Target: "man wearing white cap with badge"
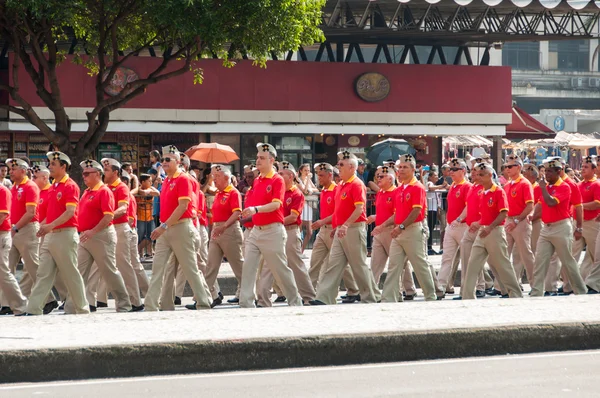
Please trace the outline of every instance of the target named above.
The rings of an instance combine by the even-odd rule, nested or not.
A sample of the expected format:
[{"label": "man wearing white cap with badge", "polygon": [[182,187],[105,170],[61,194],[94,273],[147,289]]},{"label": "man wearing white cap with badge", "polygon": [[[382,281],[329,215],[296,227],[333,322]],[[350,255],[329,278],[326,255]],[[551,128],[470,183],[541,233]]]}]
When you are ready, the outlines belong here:
[{"label": "man wearing white cap with badge", "polygon": [[287,257],[285,251],[287,236],[284,226],[283,205],[285,190],[285,184],[283,178],[275,172],[273,167],[277,153],[272,145],[265,143],[260,143],[256,145],[257,153],[256,167],[260,173],[259,177],[254,180],[252,191],[252,206],[245,208],[242,213],[243,219],[252,216],[253,228],[245,242],[244,265],[242,271],[242,283],[239,300],[240,308],[255,308],[256,282],[261,256],[264,260],[264,266],[269,268],[287,300],[289,306],[302,306],[302,299],[299,294],[292,270],[287,266]]},{"label": "man wearing white cap with badge", "polygon": [[[98,271],[106,285],[107,290],[111,291],[115,299],[117,312],[127,312],[133,309],[122,277],[116,267],[116,259],[115,252],[117,245],[117,237],[113,223],[115,205],[114,196],[110,189],[102,181],[103,166],[94,160],[89,159],[80,163],[83,173],[84,183],[87,187],[80,201],[80,218],[78,227],[80,240],[78,250],[78,267],[84,281],[88,281],[93,262],[97,267]],[[95,298],[89,282],[86,289],[88,302],[95,303]],[[91,303],[90,309],[95,312],[96,306]]]},{"label": "man wearing white cap with badge", "polygon": [[[131,304],[134,311],[140,311],[144,308],[141,297],[137,278],[131,262],[131,239],[132,231],[129,225],[127,213],[130,199],[128,186],[120,180],[121,165],[117,160],[110,158],[104,158],[100,161],[104,170],[104,182],[111,191],[114,197],[115,205],[113,224],[117,235],[116,254],[116,264],[117,268],[121,274],[130,297]],[[97,303],[89,303],[93,306]]]},{"label": "man wearing white cap with badge", "polygon": [[556,253],[566,271],[575,294],[585,294],[588,290],[581,276],[578,265],[571,252],[573,237],[581,238],[582,231],[573,230],[571,219],[571,188],[560,177],[563,166],[559,160],[547,159],[544,163],[545,178],[541,178],[539,182],[542,192],[542,219],[543,225],[537,247],[534,271],[534,284],[530,293],[531,296],[544,296],[544,280],[546,276],[552,255]]},{"label": "man wearing white cap with badge", "polygon": [[40,250],[40,264],[37,274],[37,278],[30,297],[27,312],[32,315],[41,315],[43,306],[54,283],[57,271],[59,271],[68,291],[68,296],[64,313],[89,314],[89,305],[86,298],[84,282],[77,268],[77,252],[79,241],[79,236],[77,232],[78,222],[78,207],[80,192],[78,185],[70,178],[67,172],[71,164],[70,158],[64,153],[56,151],[47,153],[47,157],[50,161],[49,167],[50,175],[54,178],[54,182],[48,193],[46,217],[38,232],[38,237],[44,237],[43,243]]},{"label": "man wearing white cap with badge", "polygon": [[[333,240],[332,218],[335,207],[335,195],[337,186],[333,180],[333,166],[328,163],[316,163],[314,167],[318,180],[319,185],[323,188],[320,193],[320,209],[319,213],[320,219],[312,224],[312,228],[319,231],[315,239],[310,260],[309,276],[314,287],[316,290],[318,281],[323,270],[327,268],[329,254]],[[359,293],[358,288],[350,267],[346,265],[343,275],[343,281],[346,288],[346,299],[349,297],[358,297]]]},{"label": "man wearing white cap with badge", "polygon": [[335,304],[340,283],[346,264],[350,264],[351,269],[357,283],[362,303],[377,303],[380,298],[380,292],[375,282],[374,277],[366,262],[367,251],[366,246],[366,188],[362,181],[356,177],[356,171],[358,164],[358,160],[355,155],[347,151],[338,152],[338,167],[342,184],[337,188],[335,200],[336,204],[332,219],[332,227],[336,230],[330,253],[327,268],[322,271],[317,287],[317,297],[311,304],[316,305]]},{"label": "man wearing white cap with badge", "polygon": [[[191,180],[183,174],[179,167],[180,153],[174,145],[162,147],[163,158],[162,166],[167,175],[162,187],[160,199],[160,218],[161,224],[151,233],[151,239],[156,241],[155,255],[153,259],[152,274],[148,291],[145,301],[145,311],[159,311],[159,300],[163,286],[163,281],[169,258],[173,252],[193,292],[199,308],[210,308],[211,302],[210,293],[203,276],[198,269],[196,254],[196,231],[192,219],[196,216],[193,202],[194,194]],[[169,305],[173,305],[172,298]]]},{"label": "man wearing white cap with badge", "polygon": [[[286,190],[284,196],[283,208],[284,224],[287,235],[285,251],[287,259],[288,267],[292,270],[298,291],[304,302],[306,304],[315,298],[315,291],[302,258],[302,242],[299,229],[301,222],[301,215],[304,204],[304,195],[296,186],[294,182],[296,175],[296,171],[292,164],[286,161],[278,163],[279,175],[283,178]],[[257,292],[259,305],[271,307],[271,290],[274,280],[273,274],[268,267],[263,267],[257,286]]]}]

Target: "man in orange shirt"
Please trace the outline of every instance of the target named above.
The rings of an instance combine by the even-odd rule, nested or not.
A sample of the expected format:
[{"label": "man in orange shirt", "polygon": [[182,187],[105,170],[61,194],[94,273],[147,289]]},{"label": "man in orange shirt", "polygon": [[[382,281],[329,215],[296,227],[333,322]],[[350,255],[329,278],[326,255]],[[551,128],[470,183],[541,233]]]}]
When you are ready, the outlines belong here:
[{"label": "man in orange shirt", "polygon": [[505,192],[492,181],[493,169],[490,164],[479,163],[472,172],[477,174],[483,188],[479,209],[480,217],[478,221],[473,222],[469,228],[471,232],[479,232],[473,245],[468,263],[464,289],[460,292],[462,299],[475,299],[477,281],[487,260],[494,271],[500,282],[506,289],[510,298],[522,297],[522,293],[512,265],[508,256],[506,234],[503,226],[508,212],[508,204]]},{"label": "man in orange shirt", "polygon": [[522,176],[521,171],[523,164],[519,156],[509,154],[504,165],[507,174],[510,180],[504,187],[508,202],[509,208],[505,228],[508,246],[508,255],[518,252],[518,256],[513,256],[513,265],[518,281],[520,282],[525,268],[528,281],[531,284],[533,280],[533,269],[535,261],[534,254],[531,249],[531,241],[532,227],[529,221],[529,217],[533,210],[534,205],[533,190],[530,182]]},{"label": "man in orange shirt", "polygon": [[317,286],[316,299],[310,302],[314,305],[335,304],[341,279],[346,265],[349,263],[358,286],[362,303],[377,303],[380,298],[380,292],[377,286],[373,275],[366,262],[366,191],[365,185],[356,175],[358,160],[355,155],[346,151],[338,152],[338,167],[342,184],[337,188],[335,200],[336,204],[332,219],[332,225],[335,234],[330,253],[327,268],[322,273]]},{"label": "man in orange shirt", "polygon": [[560,178],[561,171],[563,167],[560,161],[552,159],[544,162],[545,178],[541,178],[539,182],[542,193],[541,205],[543,225],[536,253],[536,260],[534,270],[534,282],[530,296],[542,296],[544,292],[544,280],[546,276],[552,255],[556,253],[567,273],[575,294],[585,294],[587,289],[582,278],[576,261],[572,255],[572,248],[573,236],[577,239],[581,239],[582,231],[579,226],[573,231],[570,208],[572,195],[570,186]]},{"label": "man in orange shirt", "polygon": [[60,272],[61,277],[68,290],[68,296],[64,313],[89,314],[89,305],[86,298],[84,282],[77,268],[77,252],[79,241],[79,236],[77,232],[78,222],[78,207],[80,192],[79,186],[70,178],[67,172],[71,164],[70,158],[64,153],[56,151],[48,153],[50,175],[54,178],[54,182],[48,193],[46,219],[40,226],[37,236],[44,237],[40,252],[40,262],[35,283],[28,304],[27,313],[33,315],[42,315],[43,307],[55,281],[56,273]]}]

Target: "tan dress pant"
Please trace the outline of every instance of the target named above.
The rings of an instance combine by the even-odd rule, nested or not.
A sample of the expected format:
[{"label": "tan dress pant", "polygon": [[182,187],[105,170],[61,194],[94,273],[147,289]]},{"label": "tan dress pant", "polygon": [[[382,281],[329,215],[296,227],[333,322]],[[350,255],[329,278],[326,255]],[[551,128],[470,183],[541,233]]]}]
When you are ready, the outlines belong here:
[{"label": "tan dress pant", "polygon": [[[216,283],[221,264],[224,256],[226,257],[238,282],[238,286],[235,297],[239,297],[241,283],[243,263],[244,263],[242,248],[243,242],[243,234],[240,226],[237,221],[236,223],[228,227],[221,236],[210,240],[208,248],[208,264],[206,268],[205,278],[211,292],[212,297],[216,297],[218,284]],[[224,223],[214,223],[216,227]]]},{"label": "tan dress pant", "polygon": [[145,311],[159,311],[159,301],[163,287],[168,291],[162,295],[171,298],[161,302],[161,309],[174,309],[173,302],[174,272],[169,280],[164,281],[169,259],[173,253],[194,293],[198,308],[210,308],[212,301],[204,277],[198,269],[196,254],[198,233],[191,220],[185,219],[179,223],[168,228],[156,241],[155,254],[152,267],[152,274],[148,291],[145,301]]},{"label": "tan dress pant", "polygon": [[[379,286],[381,277],[389,258],[392,239],[391,232],[394,226],[390,226],[379,234],[373,237],[372,244],[371,267],[377,287]],[[407,295],[414,295],[416,292],[416,287],[412,275],[412,268],[410,264],[407,264],[404,269],[401,281],[403,288]]]},{"label": "tan dress pant", "polygon": [[531,296],[543,296],[544,292],[544,281],[549,267],[551,256],[555,253],[565,268],[572,285],[575,294],[585,294],[587,289],[581,276],[578,265],[572,255],[572,234],[573,232],[571,220],[567,219],[548,225],[544,225],[542,229],[536,252],[536,260],[534,270],[534,284],[530,293]]},{"label": "tan dress pant", "polygon": [[[573,240],[572,254],[574,258],[578,263],[585,246],[587,248],[584,257],[580,265],[580,273],[585,282],[592,271],[596,257],[595,255],[597,239],[600,228],[600,224],[593,219],[592,220],[584,221],[582,225],[583,231],[581,240]],[[564,267],[561,267],[561,276],[563,280],[563,291],[568,292],[572,291],[572,289],[568,276]]]},{"label": "tan dress pant", "polygon": [[287,264],[287,258],[285,249],[287,238],[286,231],[282,223],[274,223],[263,226],[257,226],[253,227],[245,242],[244,263],[242,271],[242,281],[239,300],[240,307],[245,308],[255,308],[254,299],[256,295],[257,276],[262,257],[264,261],[263,269],[268,268],[272,272],[274,277],[287,299],[288,305],[293,306],[302,306],[302,299],[299,295],[293,272]]},{"label": "tan dress pant", "polygon": [[[84,281],[89,281],[90,274],[93,263],[97,268],[98,272],[115,299],[115,304],[117,312],[126,312],[132,309],[131,302],[122,277],[116,266],[116,256],[115,251],[117,243],[116,233],[113,226],[109,226],[96,234],[86,242],[80,242],[78,249],[78,268]],[[96,305],[96,298],[89,282],[86,287],[86,294],[88,302]]]},{"label": "tan dress pant", "polygon": [[[477,237],[478,232],[470,232],[468,226],[464,232],[462,240],[460,244],[461,280],[461,295],[465,288],[465,283],[469,265],[469,259],[471,255],[473,245]],[[485,275],[487,272],[483,268],[477,279],[476,284],[476,290],[484,290],[486,287],[486,282]]]},{"label": "tan dress pant", "polygon": [[[209,235],[206,227],[199,224],[197,227],[198,236],[197,243],[198,248],[196,253],[198,268],[204,275],[206,275],[208,260],[208,255]],[[183,297],[185,289],[186,281],[181,268],[177,268],[177,274],[175,282],[176,285],[175,290],[175,296],[179,297]],[[220,288],[217,280],[216,279],[211,291],[220,292]],[[212,297],[216,299],[217,295],[216,293]]]},{"label": "tan dress pant", "polygon": [[317,286],[316,299],[326,304],[336,304],[340,282],[346,265],[349,264],[358,286],[362,303],[375,303],[380,300],[381,294],[375,282],[374,276],[366,262],[366,230],[365,223],[361,222],[350,225],[344,238],[339,238],[336,232],[333,240],[327,264],[327,268],[323,270]]},{"label": "tan dress pant", "polygon": [[[447,287],[454,287],[453,270],[455,261],[456,263],[460,257],[460,244],[468,227],[466,223],[461,223],[457,226],[451,225],[445,229],[444,241],[443,245],[445,249],[443,251],[440,270],[438,274],[438,281],[444,291],[447,291]],[[464,265],[461,265],[464,270]]]},{"label": "tan dress pant", "polygon": [[468,266],[464,290],[461,291],[462,299],[475,299],[476,288],[477,280],[481,277],[481,273],[487,261],[503,286],[507,289],[509,297],[513,298],[522,297],[522,293],[512,265],[508,256],[506,234],[503,226],[499,226],[492,229],[488,236],[482,238],[478,232],[472,248],[468,263]]},{"label": "tan dress pant", "polygon": [[[320,276],[327,267],[330,252],[333,241],[331,234],[333,230],[331,225],[323,225],[320,229],[315,239],[313,246],[310,262],[309,275],[315,291],[316,291],[318,282]],[[353,296],[360,294],[349,264],[345,266],[342,279],[348,295]]]},{"label": "tan dress pant", "polygon": [[137,228],[132,228],[132,233],[130,237],[130,255],[133,268],[137,278],[138,284],[141,294],[144,298],[147,293],[148,288],[149,284],[149,279],[143,266],[140,260],[139,254],[137,248],[138,237]]},{"label": "tan dress pant", "polygon": [[[298,226],[285,226],[287,235],[285,252],[286,254],[288,267],[292,270],[298,291],[304,302],[307,303],[315,299],[316,294],[312,284],[306,267],[302,258],[302,240]],[[263,267],[257,286],[257,294],[259,306],[267,307],[272,306],[271,299],[271,290],[274,280],[273,274],[268,267]]]},{"label": "tan dress pant", "polygon": [[14,275],[9,268],[9,255],[12,244],[11,233],[8,231],[0,231],[0,290],[3,294],[1,305],[9,307],[16,313],[22,313],[26,311],[28,302],[26,298],[21,291],[18,283]]},{"label": "tan dress pant", "polygon": [[53,231],[46,235],[40,250],[40,263],[36,277],[36,282],[32,290],[28,305],[27,312],[36,315],[41,315],[44,305],[54,283],[57,271],[59,271],[68,291],[68,295],[65,305],[65,313],[89,314],[89,305],[86,298],[85,285],[77,266],[77,254],[79,238],[76,228],[64,228],[57,231]]},{"label": "tan dress pant", "polygon": [[[531,284],[533,280],[533,270],[535,262],[535,257],[532,251],[531,246],[532,225],[527,221],[523,220],[510,232],[506,233],[507,237],[508,251],[509,259],[511,254],[513,254],[513,265],[518,280],[520,283],[524,270],[525,270],[529,284]],[[518,256],[514,256],[518,252]]]},{"label": "tan dress pant", "polygon": [[[597,291],[600,291],[600,233],[598,233],[594,244],[594,260],[590,268],[588,273],[584,277],[584,270],[582,266],[581,272],[586,285],[591,288]],[[600,227],[600,223],[596,223],[596,227]],[[587,251],[589,251],[590,249],[589,245]]]},{"label": "tan dress pant", "polygon": [[424,296],[426,301],[436,300],[436,290],[433,275],[431,270],[432,266],[428,263],[426,255],[426,240],[424,231],[421,223],[413,223],[406,228],[399,236],[392,240],[390,248],[388,273],[384,284],[381,302],[394,302],[402,301],[402,296],[399,290],[400,279],[406,267],[406,262],[407,258],[412,265],[418,281],[423,291]]},{"label": "tan dress pant", "polygon": [[136,273],[133,268],[131,260],[131,240],[133,232],[128,223],[122,223],[114,226],[117,235],[116,254],[116,264],[118,269],[121,274],[130,297],[131,304],[135,306],[141,306],[142,302],[138,283]]}]

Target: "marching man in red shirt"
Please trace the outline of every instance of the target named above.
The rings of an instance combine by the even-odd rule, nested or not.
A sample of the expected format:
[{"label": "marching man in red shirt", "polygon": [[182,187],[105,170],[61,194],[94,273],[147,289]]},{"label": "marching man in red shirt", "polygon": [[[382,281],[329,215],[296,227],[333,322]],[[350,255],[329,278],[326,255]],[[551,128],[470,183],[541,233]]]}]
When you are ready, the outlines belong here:
[{"label": "marching man in red shirt", "polygon": [[323,270],[317,286],[317,298],[310,303],[316,305],[335,304],[342,275],[347,264],[350,264],[351,270],[359,288],[362,303],[375,303],[379,301],[380,292],[375,282],[374,277],[366,262],[366,196],[366,187],[356,175],[358,160],[355,155],[347,151],[338,152],[338,164],[339,174],[342,181],[341,185],[337,188],[335,200],[336,204],[332,219],[332,224],[335,234],[330,253],[327,269]]},{"label": "marching man in red shirt", "polygon": [[36,281],[29,300],[27,313],[31,315],[41,315],[43,306],[55,281],[56,273],[60,272],[61,278],[69,291],[64,313],[89,314],[89,305],[86,298],[84,282],[77,268],[77,253],[79,241],[79,236],[77,231],[78,223],[78,206],[80,194],[79,186],[70,178],[67,172],[71,164],[70,158],[64,153],[56,151],[47,153],[47,157],[50,161],[49,170],[54,182],[48,193],[46,217],[38,232],[38,237],[44,237],[40,252],[40,265],[38,269]]},{"label": "marching man in red shirt", "polygon": [[390,260],[387,277],[383,287],[382,302],[394,302],[403,301],[399,291],[400,278],[406,266],[406,258],[411,263],[423,292],[426,301],[436,300],[435,284],[431,270],[426,258],[422,222],[425,218],[426,208],[426,192],[424,186],[415,178],[416,160],[412,155],[401,155],[396,164],[398,172],[399,181],[402,185],[398,187],[395,200],[395,216],[382,223],[382,229],[390,225],[394,226],[391,232],[392,239],[389,256]]},{"label": "marching man in red shirt", "polygon": [[[163,155],[162,168],[167,173],[167,177],[163,183],[160,198],[160,218],[161,224],[151,233],[151,239],[156,241],[155,255],[153,259],[152,274],[148,291],[145,301],[145,311],[159,311],[159,300],[169,257],[174,253],[180,266],[194,293],[197,307],[210,309],[212,300],[203,275],[199,272],[196,255],[196,239],[197,233],[192,218],[196,216],[193,202],[194,196],[191,180],[179,168],[180,154],[176,147],[172,145],[162,148]],[[168,305],[172,306],[173,302],[171,297]],[[171,289],[173,283],[171,278]]]},{"label": "marching man in red shirt", "polygon": [[480,219],[470,225],[470,232],[479,231],[473,245],[468,264],[464,288],[461,292],[462,299],[475,299],[476,283],[487,260],[498,277],[499,281],[506,290],[510,298],[522,297],[522,293],[512,265],[508,256],[506,234],[503,227],[508,211],[508,204],[505,192],[492,181],[493,171],[492,165],[481,163],[475,166],[473,172],[478,174],[479,181],[483,187],[483,191],[480,202]]},{"label": "marching man in red shirt", "polygon": [[530,296],[544,296],[544,282],[549,266],[552,255],[556,253],[566,271],[575,294],[585,294],[588,290],[581,276],[578,265],[572,254],[573,235],[577,240],[581,238],[582,230],[573,230],[571,219],[571,188],[559,177],[563,167],[560,161],[552,159],[544,162],[545,178],[541,178],[539,182],[542,192],[541,204],[543,225],[536,253],[536,258],[534,270],[534,282]]},{"label": "marching man in red shirt", "polygon": [[[298,291],[304,302],[307,304],[315,298],[315,292],[302,257],[302,241],[299,229],[301,222],[300,216],[304,205],[304,195],[296,186],[294,182],[296,175],[296,169],[288,162],[284,161],[279,163],[279,175],[283,178],[286,190],[284,196],[283,208],[284,224],[287,233],[286,246],[286,255],[288,263],[288,267],[292,270]],[[257,286],[257,292],[259,305],[268,307],[272,306],[271,299],[271,290],[274,280],[273,274],[268,267],[264,267],[261,273]]]}]

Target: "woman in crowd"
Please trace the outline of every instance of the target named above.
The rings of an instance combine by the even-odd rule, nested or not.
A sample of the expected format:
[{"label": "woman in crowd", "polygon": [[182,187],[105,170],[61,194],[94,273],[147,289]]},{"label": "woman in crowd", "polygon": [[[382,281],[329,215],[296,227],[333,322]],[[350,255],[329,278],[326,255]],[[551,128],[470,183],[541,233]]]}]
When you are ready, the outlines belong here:
[{"label": "woman in crowd", "polygon": [[302,252],[306,249],[312,237],[313,205],[317,202],[317,196],[309,197],[319,192],[312,180],[312,174],[310,171],[310,165],[306,163],[300,166],[297,178],[298,186],[306,198],[302,213],[301,215],[303,239]]}]

